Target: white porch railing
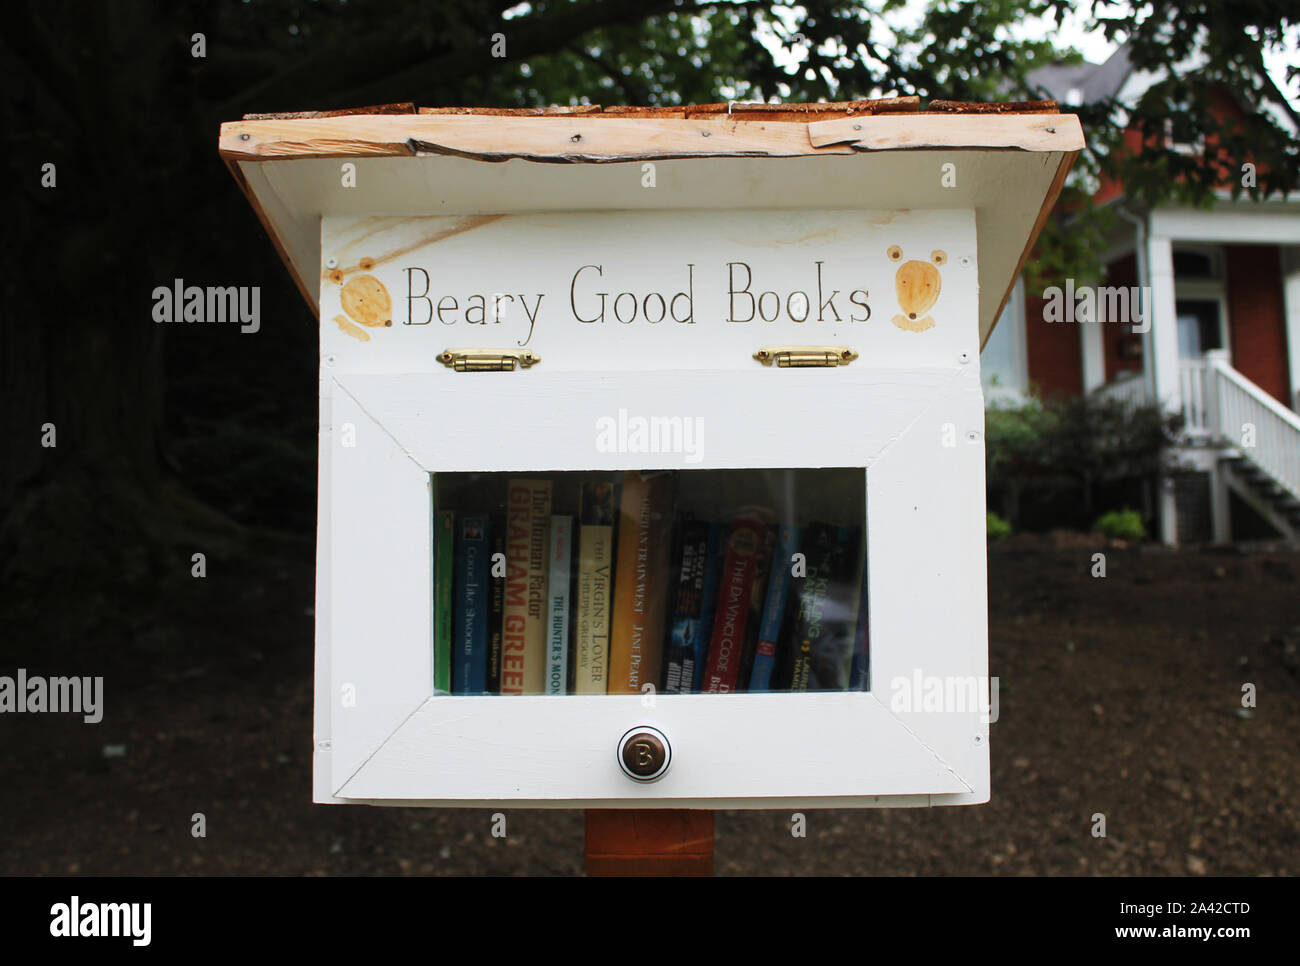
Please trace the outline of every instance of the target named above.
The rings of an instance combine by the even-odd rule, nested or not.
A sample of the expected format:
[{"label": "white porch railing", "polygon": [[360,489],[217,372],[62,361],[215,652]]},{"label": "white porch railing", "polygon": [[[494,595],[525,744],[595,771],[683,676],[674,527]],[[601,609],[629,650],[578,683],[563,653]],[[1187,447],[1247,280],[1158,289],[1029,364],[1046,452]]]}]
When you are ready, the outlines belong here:
[{"label": "white porch railing", "polygon": [[1209,378],[1209,362],[1205,359],[1181,359],[1179,363],[1180,369],[1180,391],[1185,434],[1192,437],[1204,437],[1212,434],[1208,384]]},{"label": "white porch railing", "polygon": [[1293,498],[1300,500],[1300,418],[1230,366],[1224,359],[1211,356],[1205,367],[1205,396],[1207,400],[1207,428],[1212,434],[1240,450],[1243,456],[1256,465]]},{"label": "white porch railing", "polygon": [[[1198,441],[1211,440],[1232,446],[1296,500],[1300,500],[1300,418],[1232,367],[1223,351],[1211,351],[1202,359],[1180,359],[1179,380],[1184,429],[1187,436]],[[1095,389],[1092,394],[1097,398],[1122,400],[1134,406],[1146,400],[1145,380],[1139,373],[1127,373]]]}]

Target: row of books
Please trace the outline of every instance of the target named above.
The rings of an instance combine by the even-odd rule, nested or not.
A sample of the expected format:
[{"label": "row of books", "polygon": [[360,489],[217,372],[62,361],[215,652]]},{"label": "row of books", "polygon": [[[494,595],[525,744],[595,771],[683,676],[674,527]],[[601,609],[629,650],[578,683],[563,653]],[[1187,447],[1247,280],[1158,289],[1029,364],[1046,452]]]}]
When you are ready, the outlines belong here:
[{"label": "row of books", "polygon": [[712,693],[867,689],[869,659],[866,572],[862,526],[813,521],[803,526],[780,522],[772,508],[747,505],[722,522],[674,512],[676,474],[629,472],[618,486],[607,480],[580,481],[576,516],[552,513],[552,481],[512,477],[507,483],[504,513],[435,510],[435,692],[467,695],[498,694]]}]

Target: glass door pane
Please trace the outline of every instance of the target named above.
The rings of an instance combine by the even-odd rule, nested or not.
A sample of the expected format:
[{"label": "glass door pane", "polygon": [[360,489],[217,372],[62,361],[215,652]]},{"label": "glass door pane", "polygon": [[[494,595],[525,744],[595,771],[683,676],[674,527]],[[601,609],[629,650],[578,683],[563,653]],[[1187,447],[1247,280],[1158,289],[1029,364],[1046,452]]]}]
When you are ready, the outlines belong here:
[{"label": "glass door pane", "polygon": [[859,468],[433,474],[435,691],[444,694],[579,694],[809,692],[869,689],[865,469]]}]

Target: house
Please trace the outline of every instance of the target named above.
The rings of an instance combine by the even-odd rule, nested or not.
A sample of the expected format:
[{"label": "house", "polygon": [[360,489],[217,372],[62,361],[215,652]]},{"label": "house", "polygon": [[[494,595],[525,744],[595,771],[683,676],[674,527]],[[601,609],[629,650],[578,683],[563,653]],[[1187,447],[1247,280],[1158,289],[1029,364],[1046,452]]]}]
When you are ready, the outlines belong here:
[{"label": "house", "polygon": [[[1023,276],[982,353],[986,397],[992,403],[1020,398],[1032,387],[1043,395],[1089,393],[1134,401],[1159,400],[1167,410],[1184,414],[1185,429],[1176,454],[1185,470],[1170,475],[1160,486],[1159,529],[1163,542],[1174,544],[1276,533],[1291,541],[1300,540],[1300,246],[1300,192],[1259,202],[1221,188],[1212,208],[1142,207],[1118,183],[1101,183],[1092,203],[1114,207],[1118,226],[1103,257],[1104,277],[1097,280],[1062,280],[1057,290],[1029,291]],[[1133,105],[1154,78],[1132,66],[1123,46],[1103,64],[1053,65],[1031,74],[1030,80],[1067,106],[1114,97]],[[1300,123],[1280,92],[1274,102],[1258,106],[1294,134]],[[1217,89],[1210,94],[1221,119],[1245,116],[1247,109]],[[1096,311],[1070,312],[1079,290],[1087,288]],[[1135,130],[1127,138],[1130,145],[1141,145]]]}]

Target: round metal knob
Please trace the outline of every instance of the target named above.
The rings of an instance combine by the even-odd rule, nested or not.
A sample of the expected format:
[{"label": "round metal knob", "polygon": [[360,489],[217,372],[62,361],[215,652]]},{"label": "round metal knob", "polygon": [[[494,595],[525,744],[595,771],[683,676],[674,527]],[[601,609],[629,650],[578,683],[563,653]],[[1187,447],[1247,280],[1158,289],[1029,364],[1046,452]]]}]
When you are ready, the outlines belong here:
[{"label": "round metal knob", "polygon": [[666,772],[671,760],[671,748],[665,735],[655,728],[645,726],[632,729],[625,733],[618,743],[617,756],[618,763],[625,774],[636,781],[647,782],[657,780]]}]

